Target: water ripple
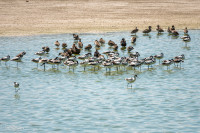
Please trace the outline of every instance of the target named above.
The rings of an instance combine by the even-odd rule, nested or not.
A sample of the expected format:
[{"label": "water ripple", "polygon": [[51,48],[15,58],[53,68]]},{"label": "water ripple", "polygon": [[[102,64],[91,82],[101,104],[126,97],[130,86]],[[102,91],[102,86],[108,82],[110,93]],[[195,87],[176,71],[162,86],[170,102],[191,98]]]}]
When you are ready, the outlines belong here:
[{"label": "water ripple", "polygon": [[[200,45],[198,45],[200,32],[199,30],[191,30],[190,33],[192,40],[186,44],[179,38],[172,38],[165,33],[158,37],[155,32],[151,32],[151,36],[143,36],[141,32],[138,34],[136,45],[130,44],[130,33],[126,32],[94,34],[80,34],[83,42],[84,46],[90,43],[93,44],[94,40],[103,37],[106,41],[112,40],[119,44],[122,37],[126,39],[129,45],[134,46],[134,51],[138,51],[142,58],[163,52],[165,55],[164,59],[171,59],[178,55],[185,54],[186,58],[181,69],[172,65],[170,70],[163,66],[156,63],[149,71],[146,66],[142,66],[141,72],[139,69],[134,70],[130,68],[126,71],[122,70],[118,71],[113,67],[111,73],[106,73],[105,68],[100,68],[100,70],[94,72],[93,68],[89,68],[84,72],[82,67],[77,67],[74,73],[65,66],[60,66],[58,71],[54,69],[49,65],[44,73],[42,65],[37,68],[37,65],[29,61],[33,58],[38,57],[34,53],[40,50],[42,46],[49,46],[51,49],[50,54],[45,57],[55,58],[62,49],[55,49],[54,43],[57,39],[61,42],[66,42],[70,48],[73,43],[72,34],[46,35],[22,37],[0,37],[1,42],[0,57],[11,55],[11,58],[23,51],[27,52],[23,59],[23,62],[19,63],[19,68],[16,68],[16,62],[9,62],[7,67],[1,61],[0,70],[0,129],[1,132],[92,132],[186,132],[197,132],[200,130],[199,126],[200,122],[199,111],[200,92],[199,88],[200,84],[200,75],[199,70],[200,60],[199,51]],[[133,75],[137,74],[138,78],[134,84],[132,89],[126,87],[126,83],[124,79]],[[20,83],[20,91],[16,94],[13,85],[14,80]],[[108,45],[106,44],[98,51],[102,52],[108,50]],[[124,56],[128,56],[127,51],[121,51],[119,48],[118,52]],[[88,52],[83,50],[82,53]],[[96,49],[92,49],[92,53]]]}]

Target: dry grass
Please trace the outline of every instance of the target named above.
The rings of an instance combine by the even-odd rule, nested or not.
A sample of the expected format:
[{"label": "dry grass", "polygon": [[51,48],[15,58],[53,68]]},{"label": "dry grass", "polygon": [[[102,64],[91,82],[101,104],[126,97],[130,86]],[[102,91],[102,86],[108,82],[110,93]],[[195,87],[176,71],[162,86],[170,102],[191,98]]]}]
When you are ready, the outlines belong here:
[{"label": "dry grass", "polygon": [[161,25],[162,28],[167,29],[168,26],[175,25],[177,29],[184,29],[187,25],[188,29],[200,29],[200,0],[169,0],[165,3],[164,0],[118,0],[114,1],[110,0],[66,0],[30,0],[27,3],[26,0],[0,0],[0,19],[1,17],[0,26],[0,36],[21,35],[47,34],[54,33],[96,32],[119,31],[130,31],[137,26],[141,30],[145,29],[150,25],[155,29],[157,24]]}]

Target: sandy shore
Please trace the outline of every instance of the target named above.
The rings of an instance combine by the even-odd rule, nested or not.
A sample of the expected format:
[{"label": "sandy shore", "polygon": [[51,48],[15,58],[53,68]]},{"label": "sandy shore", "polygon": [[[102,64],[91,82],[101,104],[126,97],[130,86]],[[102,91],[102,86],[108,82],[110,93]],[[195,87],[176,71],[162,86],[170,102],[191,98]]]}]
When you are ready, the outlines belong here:
[{"label": "sandy shore", "polygon": [[164,0],[118,0],[114,1],[110,0],[65,0],[30,0],[27,3],[26,0],[0,0],[0,19],[1,17],[0,26],[0,36],[11,36],[44,34],[63,33],[97,32],[122,31],[130,31],[137,26],[141,32],[143,30],[148,26],[151,25],[154,30],[158,23],[162,28],[167,29],[168,26],[175,25],[177,29],[184,29],[186,26],[189,29],[200,29],[200,0],[168,0],[165,3]]}]

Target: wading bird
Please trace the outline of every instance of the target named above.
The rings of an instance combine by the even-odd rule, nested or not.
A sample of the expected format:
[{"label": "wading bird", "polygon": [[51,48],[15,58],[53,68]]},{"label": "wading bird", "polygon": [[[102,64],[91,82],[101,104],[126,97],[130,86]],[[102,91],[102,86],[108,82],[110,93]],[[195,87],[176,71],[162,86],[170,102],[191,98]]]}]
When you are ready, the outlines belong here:
[{"label": "wading bird", "polygon": [[[15,82],[14,81],[15,92],[19,92],[17,91],[21,89],[19,87],[19,83]],[[18,88],[19,88],[19,89],[15,89]]]},{"label": "wading bird", "polygon": [[135,36],[138,31],[139,31],[137,27],[135,29],[131,31],[131,34],[135,34]]},{"label": "wading bird", "polygon": [[0,59],[0,61],[4,61],[6,66],[7,66],[7,61],[11,60],[10,59],[10,56],[8,54],[7,56]]},{"label": "wading bird", "polygon": [[134,83],[136,81],[137,75],[134,75],[134,77],[126,78],[125,80],[128,82],[127,87],[128,89],[128,85],[131,84],[131,89],[132,87],[132,83]]}]

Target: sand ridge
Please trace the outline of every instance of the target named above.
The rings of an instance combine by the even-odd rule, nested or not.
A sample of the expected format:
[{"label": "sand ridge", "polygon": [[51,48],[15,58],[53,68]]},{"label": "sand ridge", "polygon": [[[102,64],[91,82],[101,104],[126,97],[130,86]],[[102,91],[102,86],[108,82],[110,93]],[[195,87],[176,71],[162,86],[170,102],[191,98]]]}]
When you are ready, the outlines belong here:
[{"label": "sand ridge", "polygon": [[65,0],[30,0],[27,3],[26,0],[0,0],[0,19],[1,17],[0,26],[0,36],[11,36],[28,35],[45,34],[68,33],[96,32],[130,31],[137,26],[140,31],[146,29],[150,24],[155,31],[157,23],[163,28],[167,29],[168,26],[175,25],[177,29],[184,29],[186,26],[189,29],[200,29],[200,0],[168,0],[167,2],[162,0],[93,0]]}]

